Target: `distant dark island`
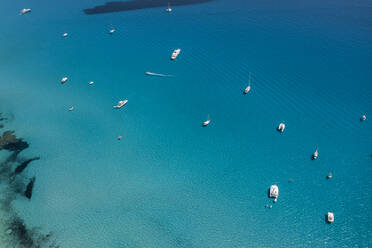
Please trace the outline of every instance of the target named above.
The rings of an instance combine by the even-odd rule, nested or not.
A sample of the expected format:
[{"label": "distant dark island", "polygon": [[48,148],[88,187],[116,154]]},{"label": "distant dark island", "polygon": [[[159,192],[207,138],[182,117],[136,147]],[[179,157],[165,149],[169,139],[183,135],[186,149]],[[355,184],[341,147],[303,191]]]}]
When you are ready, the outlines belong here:
[{"label": "distant dark island", "polygon": [[100,5],[92,8],[84,9],[84,12],[89,15],[96,14],[101,14],[115,12],[134,10],[140,9],[153,8],[165,6],[169,3],[173,6],[189,5],[210,2],[214,0],[175,0],[171,1],[167,0],[131,0],[129,1],[122,1],[108,2],[104,5]]}]

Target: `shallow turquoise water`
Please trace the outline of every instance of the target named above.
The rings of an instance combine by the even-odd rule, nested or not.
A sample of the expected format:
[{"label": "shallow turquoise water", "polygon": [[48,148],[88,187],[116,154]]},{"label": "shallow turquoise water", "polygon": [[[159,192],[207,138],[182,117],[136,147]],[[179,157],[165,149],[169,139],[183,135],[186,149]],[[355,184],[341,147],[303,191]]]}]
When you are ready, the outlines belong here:
[{"label": "shallow turquoise water", "polygon": [[[170,16],[161,8],[96,15],[85,15],[82,10],[100,4],[105,1],[66,1],[58,3],[38,0],[32,3],[7,1],[0,10],[2,34],[0,38],[0,112],[10,113],[15,117],[7,125],[32,144],[22,156],[41,156],[26,170],[27,175],[36,175],[36,182],[31,202],[20,197],[12,204],[28,225],[51,231],[62,247],[369,247],[372,243],[371,221],[372,125],[369,117],[372,112],[372,32],[371,3],[367,1],[283,1],[214,1],[206,4],[174,7]],[[267,188],[275,182],[280,188],[279,200],[271,210],[264,207],[272,202],[267,198]],[[158,78],[145,76],[144,71],[172,74],[175,78]],[[327,226],[323,216],[329,211],[335,212],[335,223]],[[244,96],[241,91],[246,87],[249,71],[253,79],[251,92]],[[128,105],[118,111],[111,108],[120,99],[129,99]],[[181,47],[183,51],[175,62],[168,60],[172,50]],[[274,128],[283,120],[287,129],[281,136]],[[32,7],[32,14],[17,16],[19,9]],[[311,161],[310,157],[317,146],[320,154],[318,161]],[[206,129],[200,126],[209,114],[212,123]],[[358,117],[367,112],[367,121],[361,123]],[[70,78],[64,86],[59,83],[64,75]],[[111,36],[107,34],[112,24],[117,31]],[[335,178],[326,182],[325,177],[331,171]],[[65,31],[70,34],[65,40],[61,36]],[[120,142],[116,139],[118,135],[124,136]],[[74,111],[67,110],[74,105]]]}]

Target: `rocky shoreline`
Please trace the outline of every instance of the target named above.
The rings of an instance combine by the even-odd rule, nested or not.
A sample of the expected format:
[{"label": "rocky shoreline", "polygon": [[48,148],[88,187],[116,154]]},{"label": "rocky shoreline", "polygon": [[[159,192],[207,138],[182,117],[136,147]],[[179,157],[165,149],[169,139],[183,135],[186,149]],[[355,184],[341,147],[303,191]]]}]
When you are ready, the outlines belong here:
[{"label": "rocky shoreline", "polygon": [[[26,159],[20,156],[21,152],[29,147],[29,144],[21,138],[16,137],[15,131],[6,130],[0,134],[0,151],[7,151],[9,155],[0,161],[0,246],[16,248],[42,248],[46,247],[53,248],[58,248],[59,246],[53,237],[51,233],[43,234],[39,228],[33,227],[28,227],[14,209],[11,203],[19,196],[28,198],[30,201],[32,197],[32,192],[35,185],[36,176],[29,178],[24,174],[27,167],[31,165],[33,161],[40,159],[39,157],[30,158]],[[0,112],[0,129],[4,129],[6,119]]]}]

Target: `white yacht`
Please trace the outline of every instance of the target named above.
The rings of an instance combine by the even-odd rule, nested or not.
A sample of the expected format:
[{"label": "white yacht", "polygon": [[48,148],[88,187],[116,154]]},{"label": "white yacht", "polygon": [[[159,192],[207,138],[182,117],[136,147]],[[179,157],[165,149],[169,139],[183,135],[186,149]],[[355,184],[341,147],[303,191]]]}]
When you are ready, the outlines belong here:
[{"label": "white yacht", "polygon": [[318,148],[317,148],[312,156],[312,159],[315,160],[317,159],[318,155]]},{"label": "white yacht", "polygon": [[168,13],[172,11],[172,8],[171,10],[170,5],[168,1],[168,9],[167,7],[166,12],[168,12]]},{"label": "white yacht", "polygon": [[251,89],[251,74],[249,74],[249,83],[247,87],[245,88],[244,93],[245,94],[247,94]]},{"label": "white yacht", "polygon": [[27,8],[25,8],[20,11],[20,15],[24,15],[25,14],[31,12],[31,9]]},{"label": "white yacht", "polygon": [[74,107],[72,105],[69,109],[69,111],[73,111]]},{"label": "white yacht", "polygon": [[205,127],[209,125],[210,123],[210,118],[208,114],[208,119],[207,120],[203,122],[202,126]]},{"label": "white yacht", "polygon": [[334,221],[334,213],[332,212],[328,212],[327,217],[328,224],[329,223],[333,223]]},{"label": "white yacht", "polygon": [[61,80],[62,85],[63,84],[67,82],[68,78],[67,77],[63,77]]},{"label": "white yacht", "polygon": [[113,28],[109,30],[109,34],[113,34],[115,31],[115,29]]},{"label": "white yacht", "polygon": [[121,102],[120,100],[116,106],[113,106],[113,108],[117,108],[118,109],[122,107],[126,104],[127,104],[128,100],[121,100]]},{"label": "white yacht", "polygon": [[181,51],[181,49],[175,49],[172,54],[171,56],[171,60],[175,60],[180,53]]},{"label": "white yacht", "polygon": [[91,81],[90,80],[89,85],[93,85],[94,83],[95,82]]},{"label": "white yacht", "polygon": [[278,186],[276,185],[271,185],[270,188],[269,193],[269,197],[272,198],[276,198],[274,199],[278,198],[279,192]]},{"label": "white yacht", "polygon": [[277,131],[278,131],[282,133],[284,132],[285,128],[285,124],[284,123],[280,123],[278,127],[277,126]]},{"label": "white yacht", "polygon": [[62,37],[67,37],[68,35],[68,33],[63,33]]},{"label": "white yacht", "polygon": [[366,119],[366,115],[363,115],[360,119],[360,121],[365,121]]}]

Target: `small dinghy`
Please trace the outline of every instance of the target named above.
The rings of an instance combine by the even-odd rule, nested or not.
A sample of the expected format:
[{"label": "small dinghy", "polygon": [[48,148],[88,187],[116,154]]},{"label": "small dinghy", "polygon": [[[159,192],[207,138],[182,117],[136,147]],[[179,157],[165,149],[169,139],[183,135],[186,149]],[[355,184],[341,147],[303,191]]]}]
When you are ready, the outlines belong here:
[{"label": "small dinghy", "polygon": [[122,136],[120,134],[118,137],[118,140],[121,140],[122,138]]},{"label": "small dinghy", "polygon": [[168,9],[167,7],[166,12],[170,13],[172,11],[172,7],[171,9],[170,5],[168,1]]},{"label": "small dinghy", "polygon": [[318,150],[317,148],[312,156],[312,159],[315,160],[318,158]]},{"label": "small dinghy", "polygon": [[181,51],[181,49],[175,49],[172,54],[171,56],[171,60],[175,60],[177,58]]},{"label": "small dinghy", "polygon": [[67,77],[63,77],[61,80],[62,85],[63,84],[67,82],[68,78]]},{"label": "small dinghy", "polygon": [[282,133],[284,132],[285,128],[285,124],[284,123],[280,123],[278,127],[277,126],[277,131],[278,131]]},{"label": "small dinghy", "polygon": [[333,177],[332,173],[330,173],[327,175],[327,179],[331,179]]},{"label": "small dinghy", "polygon": [[363,115],[360,119],[361,123],[362,122],[366,120],[366,115]]},{"label": "small dinghy", "polygon": [[113,106],[113,108],[119,109],[120,108],[127,104],[128,100],[122,100],[121,102],[120,100],[116,106]]},{"label": "small dinghy", "polygon": [[333,223],[334,221],[334,213],[332,212],[328,212],[327,217],[328,224],[329,223]]}]

